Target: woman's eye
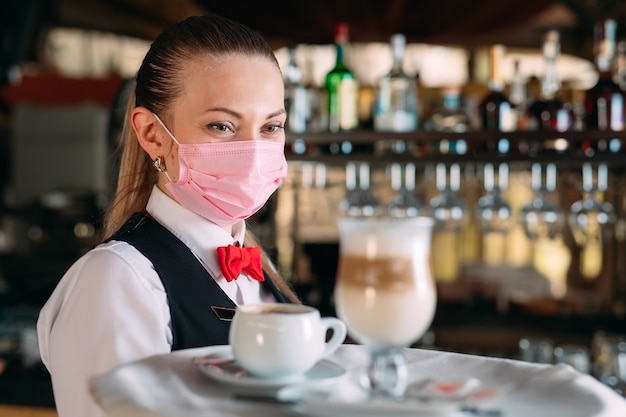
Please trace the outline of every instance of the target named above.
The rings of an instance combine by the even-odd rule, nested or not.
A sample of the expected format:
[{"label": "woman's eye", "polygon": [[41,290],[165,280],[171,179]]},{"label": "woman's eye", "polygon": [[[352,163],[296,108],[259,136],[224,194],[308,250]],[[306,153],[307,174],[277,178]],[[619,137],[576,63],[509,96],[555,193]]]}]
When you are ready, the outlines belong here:
[{"label": "woman's eye", "polygon": [[276,133],[284,129],[284,125],[280,124],[276,124],[274,125],[270,125],[266,127],[266,131],[269,133]]},{"label": "woman's eye", "polygon": [[207,126],[211,129],[220,133],[227,133],[231,131],[232,130],[228,124],[220,123],[213,123]]}]

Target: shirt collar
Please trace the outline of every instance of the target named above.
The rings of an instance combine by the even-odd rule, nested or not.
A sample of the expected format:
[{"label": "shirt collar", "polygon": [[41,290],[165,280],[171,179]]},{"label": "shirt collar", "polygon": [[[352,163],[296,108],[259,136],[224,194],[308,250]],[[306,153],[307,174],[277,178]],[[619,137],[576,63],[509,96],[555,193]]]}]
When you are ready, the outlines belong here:
[{"label": "shirt collar", "polygon": [[214,277],[221,276],[221,271],[217,259],[216,251],[217,247],[238,243],[242,245],[246,230],[246,223],[242,220],[233,225],[233,232],[232,236],[221,227],[184,208],[156,186],[154,186],[146,208],[147,212],[156,220],[165,227],[191,249]]}]

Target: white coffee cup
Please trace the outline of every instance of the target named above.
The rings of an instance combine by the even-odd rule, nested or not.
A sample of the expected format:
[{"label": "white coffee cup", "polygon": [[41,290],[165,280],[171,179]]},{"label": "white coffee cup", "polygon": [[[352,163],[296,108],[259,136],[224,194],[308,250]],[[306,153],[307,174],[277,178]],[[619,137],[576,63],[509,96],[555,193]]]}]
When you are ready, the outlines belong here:
[{"label": "white coffee cup", "polygon": [[[229,338],[235,359],[246,371],[255,376],[271,379],[288,379],[301,377],[321,359],[333,352],[346,338],[346,325],[340,320],[333,317],[321,318],[318,310],[309,306],[293,304],[261,304],[238,306],[231,325]],[[332,330],[332,335],[327,342],[326,337],[328,329]]]}]

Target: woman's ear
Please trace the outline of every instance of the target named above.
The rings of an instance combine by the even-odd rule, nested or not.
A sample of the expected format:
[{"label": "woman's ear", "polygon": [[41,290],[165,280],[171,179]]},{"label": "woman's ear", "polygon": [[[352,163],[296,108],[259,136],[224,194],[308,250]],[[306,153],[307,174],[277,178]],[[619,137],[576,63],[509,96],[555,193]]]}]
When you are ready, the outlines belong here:
[{"label": "woman's ear", "polygon": [[171,140],[167,138],[159,131],[159,127],[155,117],[152,112],[144,107],[139,106],[134,109],[131,116],[131,123],[140,145],[150,157],[153,160],[160,156],[165,155],[169,149],[165,148],[171,146]]}]

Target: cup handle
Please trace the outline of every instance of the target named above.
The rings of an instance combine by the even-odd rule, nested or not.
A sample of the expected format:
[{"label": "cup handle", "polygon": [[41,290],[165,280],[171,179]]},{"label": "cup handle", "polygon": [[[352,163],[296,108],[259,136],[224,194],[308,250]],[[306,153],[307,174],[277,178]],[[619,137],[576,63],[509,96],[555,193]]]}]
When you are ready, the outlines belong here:
[{"label": "cup handle", "polygon": [[324,335],[329,329],[332,330],[332,335],[330,339],[325,343],[325,347],[322,353],[321,357],[325,357],[329,355],[337,349],[341,343],[345,340],[347,333],[347,328],[344,322],[337,318],[331,317],[324,317],[320,319],[324,330]]}]

